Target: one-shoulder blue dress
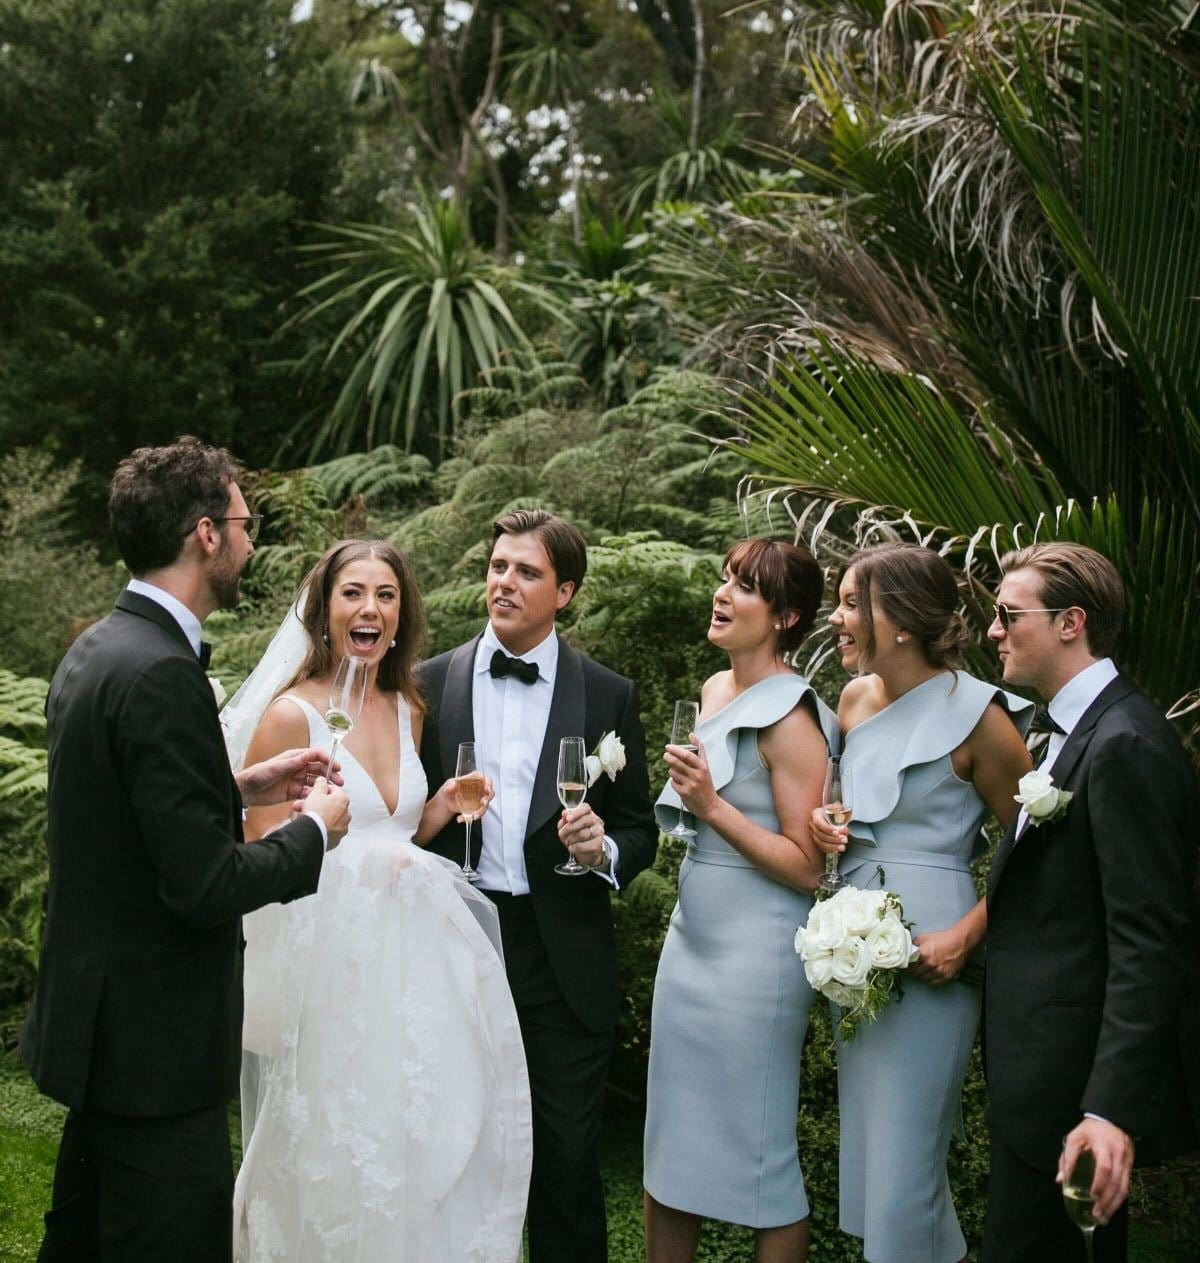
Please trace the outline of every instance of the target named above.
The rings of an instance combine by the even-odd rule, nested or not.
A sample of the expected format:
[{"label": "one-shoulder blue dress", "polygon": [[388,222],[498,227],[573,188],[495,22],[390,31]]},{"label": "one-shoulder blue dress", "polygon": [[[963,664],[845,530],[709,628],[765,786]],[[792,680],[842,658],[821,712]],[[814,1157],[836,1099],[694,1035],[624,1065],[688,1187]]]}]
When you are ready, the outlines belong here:
[{"label": "one-shoulder blue dress", "polygon": [[[838,1049],[840,1121],[840,1223],[843,1230],[864,1239],[864,1257],[871,1263],[957,1263],[967,1252],[952,1201],[946,1166],[950,1139],[959,1115],[961,1090],[978,1024],[979,990],[959,981],[935,988],[908,978],[902,1001],[890,1003],[876,1022],[860,1024],[854,1040]],[[1000,702],[1022,733],[1032,717],[1033,704],[960,671],[939,673],[845,734],[842,762],[848,799],[852,804],[851,840],[840,865],[841,874],[855,887],[890,890],[898,895],[915,934],[951,927],[978,902],[968,864],[984,845],[980,829],[990,810],[972,784],[957,777],[950,754],[967,739],[993,700]]]},{"label": "one-shoulder blue dress", "polygon": [[[802,1220],[809,1212],[797,1149],[796,1130],[802,1048],[812,996],[793,943],[796,929],[807,920],[812,898],[768,878],[703,822],[698,822],[679,873],[679,890],[657,972],[652,1012],[644,1160],[644,1187],[659,1203],[679,1210],[757,1228],[776,1227]],[[745,816],[773,832],[779,829],[768,773],[758,753],[758,733],[804,702],[816,708],[827,743],[837,744],[837,720],[801,676],[779,674],[758,682],[698,726],[716,790]],[[655,808],[663,828],[676,824],[679,799],[668,783]]]}]

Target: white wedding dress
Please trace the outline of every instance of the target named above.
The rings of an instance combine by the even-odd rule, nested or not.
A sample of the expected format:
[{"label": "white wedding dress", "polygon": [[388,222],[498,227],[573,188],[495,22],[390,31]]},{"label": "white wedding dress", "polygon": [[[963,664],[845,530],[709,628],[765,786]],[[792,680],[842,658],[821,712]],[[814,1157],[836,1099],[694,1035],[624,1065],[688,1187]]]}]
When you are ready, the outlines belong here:
[{"label": "white wedding dress", "polygon": [[[351,830],[324,862],[317,894],[287,905],[272,905],[245,918],[246,949],[243,1096],[244,1157],[234,1196],[234,1247],[237,1263],[514,1263],[519,1253],[531,1161],[531,1112],[523,1042],[498,949],[492,905],[457,876],[457,867],[411,842],[428,789],[413,741],[407,703],[398,699],[401,756],[397,808],[390,814],[374,782],[344,747],[339,756],[353,814]],[[331,734],[314,708],[293,697],[307,715],[312,745],[328,748]]]}]

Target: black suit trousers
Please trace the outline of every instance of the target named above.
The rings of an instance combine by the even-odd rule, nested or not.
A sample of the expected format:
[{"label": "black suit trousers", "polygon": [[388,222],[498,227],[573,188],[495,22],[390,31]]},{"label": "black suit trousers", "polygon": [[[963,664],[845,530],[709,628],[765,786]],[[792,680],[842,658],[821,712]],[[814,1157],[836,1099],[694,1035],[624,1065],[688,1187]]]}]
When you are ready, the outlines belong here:
[{"label": "black suit trousers", "polygon": [[[1087,1255],[1082,1233],[1067,1217],[1055,1173],[1030,1167],[1007,1146],[993,1125],[991,1129],[990,1162],[987,1209],[981,1263],[1086,1263]],[[1094,1263],[1125,1263],[1127,1256],[1128,1205],[1126,1201],[1107,1226],[1095,1230],[1093,1234]]]},{"label": "black suit trousers", "polygon": [[508,977],[521,1027],[531,1087],[533,1131],[533,1162],[527,1219],[530,1263],[607,1263],[607,1237],[605,1208],[598,1151],[605,1081],[615,1033],[611,1030],[597,1033],[585,1028],[572,1013],[554,977],[529,897],[487,892],[498,908]]},{"label": "black suit trousers", "polygon": [[51,1209],[45,1215],[46,1230],[38,1257],[39,1263],[229,1263],[232,1251],[232,1200],[233,1178],[225,1104],[174,1118],[135,1118],[89,1109],[71,1110],[65,1122],[56,1165]]}]

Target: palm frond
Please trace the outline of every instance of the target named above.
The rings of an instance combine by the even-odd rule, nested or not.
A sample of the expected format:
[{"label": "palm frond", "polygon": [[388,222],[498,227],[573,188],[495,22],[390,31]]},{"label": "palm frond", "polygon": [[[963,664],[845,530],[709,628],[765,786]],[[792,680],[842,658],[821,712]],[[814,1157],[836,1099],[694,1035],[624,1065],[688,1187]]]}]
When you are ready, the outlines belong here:
[{"label": "palm frond", "polygon": [[968,421],[932,379],[906,371],[889,371],[821,338],[805,360],[785,359],[764,385],[743,395],[744,455],[766,481],[820,491],[829,497],[859,503],[893,505],[932,525],[939,525],[969,537],[981,522],[1022,520],[1050,511],[1064,498],[1052,471],[1037,464],[1033,454],[1019,451],[983,409]]}]

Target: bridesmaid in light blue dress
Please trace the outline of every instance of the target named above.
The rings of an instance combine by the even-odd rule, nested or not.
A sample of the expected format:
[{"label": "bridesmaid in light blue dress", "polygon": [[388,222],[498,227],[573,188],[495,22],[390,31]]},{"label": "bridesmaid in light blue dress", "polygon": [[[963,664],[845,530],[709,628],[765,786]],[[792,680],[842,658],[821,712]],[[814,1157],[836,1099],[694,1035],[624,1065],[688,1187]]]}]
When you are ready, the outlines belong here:
[{"label": "bridesmaid in light blue dress", "polygon": [[657,806],[661,827],[671,828],[685,808],[696,828],[680,870],[679,893],[657,972],[652,1017],[644,1167],[647,1256],[650,1263],[687,1263],[694,1257],[703,1218],[714,1218],[754,1227],[758,1263],[803,1263],[809,1244],[809,1212],[797,1150],[796,1129],[801,1053],[812,996],[793,945],[796,928],[806,921],[823,858],[807,833],[809,812],[820,800],[828,745],[836,740],[836,722],[803,677],[791,672],[782,655],[798,645],[812,624],[822,593],[822,573],[805,549],[772,541],[750,540],[729,551],[707,638],[728,653],[731,668],[712,677],[702,690],[698,753],[667,747],[670,781]]},{"label": "bridesmaid in light blue dress", "polygon": [[838,604],[831,617],[844,667],[859,674],[843,691],[838,714],[844,731],[843,770],[853,816],[848,828],[832,829],[818,809],[812,816],[813,838],[826,850],[843,850],[840,873],[853,887],[891,890],[900,897],[922,959],[909,969],[904,996],[838,1049],[840,1120],[840,1223],[843,1230],[861,1238],[868,1263],[956,1263],[968,1254],[952,1201],[946,1167],[950,1138],[959,1118],[961,1089],[978,1024],[979,992],[956,978],[986,933],[986,903],[976,895],[968,864],[982,849],[981,826],[992,811],[1004,826],[1017,813],[1017,781],[1032,766],[1021,736],[1032,717],[1033,704],[956,669],[967,641],[952,570],[939,555],[920,546],[897,544],[864,550],[852,557],[838,578]]}]

